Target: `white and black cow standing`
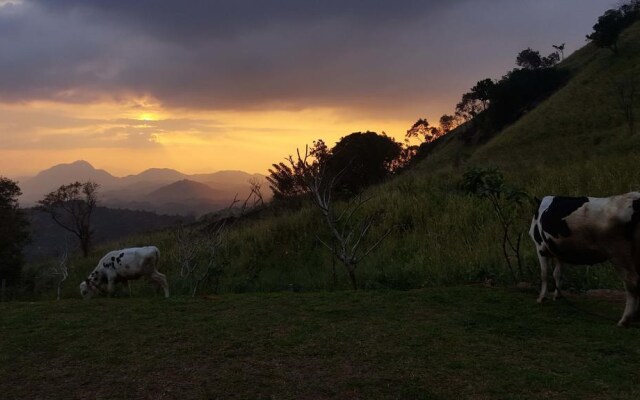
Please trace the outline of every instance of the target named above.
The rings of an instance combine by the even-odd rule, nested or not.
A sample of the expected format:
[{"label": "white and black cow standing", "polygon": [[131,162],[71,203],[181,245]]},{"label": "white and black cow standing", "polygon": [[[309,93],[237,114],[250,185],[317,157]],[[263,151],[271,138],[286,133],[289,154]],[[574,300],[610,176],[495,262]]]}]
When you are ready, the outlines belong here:
[{"label": "white and black cow standing", "polygon": [[[626,291],[626,307],[618,325],[626,327],[637,314],[640,298],[640,193],[632,192],[626,194],[605,198],[548,196],[543,198],[533,219],[529,233],[535,243],[541,267],[541,276],[542,284],[538,302],[543,302],[547,293],[547,270],[551,264],[555,264],[554,276],[557,288],[560,286],[562,263],[590,265],[610,260],[623,280]],[[559,295],[556,288],[554,299]]]},{"label": "white and black cow standing", "polygon": [[160,254],[158,248],[154,246],[146,246],[148,247],[130,248],[112,251],[108,253],[101,259],[96,267],[87,278],[80,285],[80,291],[83,298],[90,298],[96,294],[100,293],[113,294],[115,283],[128,281],[137,279],[144,276],[164,289],[165,297],[169,297],[169,291],[166,276],[158,271],[157,266]]}]

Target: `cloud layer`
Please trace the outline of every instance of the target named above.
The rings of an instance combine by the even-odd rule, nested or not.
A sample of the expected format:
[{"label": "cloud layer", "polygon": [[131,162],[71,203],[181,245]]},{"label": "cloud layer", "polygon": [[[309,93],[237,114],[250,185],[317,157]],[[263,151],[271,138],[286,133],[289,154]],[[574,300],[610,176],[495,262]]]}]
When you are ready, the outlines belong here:
[{"label": "cloud layer", "polygon": [[311,107],[331,107],[370,113],[393,113],[404,107],[429,107],[430,103],[452,102],[474,82],[487,76],[495,78],[512,66],[518,50],[530,46],[550,53],[552,44],[566,42],[570,51],[581,45],[596,17],[611,3],[607,0],[528,0],[515,2],[503,0],[457,0],[453,1],[395,0],[273,0],[183,1],[168,0],[26,0],[0,4],[0,102],[44,100],[76,103],[150,95],[167,107],[217,110],[270,109],[299,109]]}]

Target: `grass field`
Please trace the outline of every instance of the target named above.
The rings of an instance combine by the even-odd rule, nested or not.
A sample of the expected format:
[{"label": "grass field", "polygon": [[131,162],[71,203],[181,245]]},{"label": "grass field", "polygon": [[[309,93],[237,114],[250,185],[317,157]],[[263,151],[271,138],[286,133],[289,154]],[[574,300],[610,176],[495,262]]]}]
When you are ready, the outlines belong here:
[{"label": "grass field", "polygon": [[581,297],[535,305],[535,294],[496,288],[469,286],[408,291],[377,291],[302,293],[236,294],[194,299],[127,298],[0,303],[0,399],[201,399],[214,398],[251,399],[376,399],[381,398],[414,399],[472,398],[477,399],[637,399],[640,395],[640,331],[638,324],[627,330],[614,326],[623,309],[621,301]]}]

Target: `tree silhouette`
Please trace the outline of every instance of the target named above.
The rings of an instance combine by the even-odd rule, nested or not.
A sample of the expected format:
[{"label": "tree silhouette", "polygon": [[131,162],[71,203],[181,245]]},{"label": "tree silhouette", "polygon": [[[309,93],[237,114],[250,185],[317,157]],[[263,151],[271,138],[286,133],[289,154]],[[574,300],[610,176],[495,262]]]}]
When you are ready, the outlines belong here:
[{"label": "tree silhouette", "polygon": [[553,49],[554,48],[559,52],[561,56],[561,60],[563,61],[564,59],[564,55],[565,43],[560,44],[562,45],[552,45]]},{"label": "tree silhouette", "polygon": [[431,142],[436,139],[440,136],[440,132],[437,128],[430,125],[426,118],[421,118],[416,121],[406,133],[405,137],[407,141],[413,138],[417,138],[421,140],[426,143]]},{"label": "tree silhouette", "polygon": [[530,48],[528,48],[518,53],[516,60],[516,64],[521,67],[525,69],[534,70],[544,68],[550,68],[554,66],[560,59],[560,55],[556,52],[552,53],[546,57],[542,57],[539,52],[540,51],[535,51]]},{"label": "tree silhouette", "polygon": [[[304,174],[308,172],[308,167],[301,164],[290,156],[283,162],[273,164],[266,179],[267,180],[276,200],[282,200],[295,198],[308,193],[308,188],[305,182],[305,178]],[[317,170],[326,163],[331,153],[324,141],[320,139],[314,142],[309,155],[314,159],[309,166]]]},{"label": "tree silhouette", "polygon": [[29,239],[28,222],[26,215],[19,207],[17,199],[22,193],[17,183],[10,179],[0,176],[0,283],[5,279],[8,285],[14,285],[18,280],[23,262],[22,249]]},{"label": "tree silhouette", "polygon": [[444,114],[446,115],[442,115],[439,121],[440,126],[439,128],[443,135],[448,133],[458,125],[458,121],[455,115],[450,115]]},{"label": "tree silhouette", "polygon": [[593,27],[593,32],[585,37],[599,47],[608,48],[614,52],[614,54],[618,54],[618,40],[621,32],[639,18],[640,14],[640,1],[635,0],[623,5],[620,8],[607,10],[603,15],[598,18],[598,22]]},{"label": "tree silhouette", "polygon": [[367,131],[368,132],[356,132],[342,138],[331,150],[331,155],[325,160],[328,175],[335,176],[344,170],[334,188],[348,195],[357,193],[369,186],[380,182],[393,173],[399,159],[402,155],[402,144],[397,142],[392,138],[384,134]]},{"label": "tree silhouette", "polygon": [[90,249],[91,241],[93,234],[91,227],[91,216],[97,204],[97,192],[99,185],[94,182],[89,181],[83,183],[77,182],[61,186],[56,190],[46,195],[43,199],[38,202],[38,209],[47,213],[51,216],[54,222],[64,229],[75,235],[79,241],[83,256],[87,257]]},{"label": "tree silhouette", "polygon": [[[336,189],[336,185],[344,175],[348,175],[351,165],[347,165],[341,170],[331,173],[325,168],[318,169],[308,163],[308,152],[303,157],[298,150],[296,159],[291,161],[307,169],[304,180],[313,201],[323,215],[326,226],[329,229],[331,240],[327,241],[316,234],[316,238],[331,252],[333,257],[342,263],[348,275],[353,289],[358,290],[358,281],[356,275],[356,271],[360,262],[375,250],[392,231],[392,228],[388,229],[372,243],[366,244],[371,229],[379,213],[365,212],[362,207],[371,199],[356,196],[348,200],[340,209],[336,207],[333,194]],[[335,268],[334,270],[334,283],[335,281]]]}]

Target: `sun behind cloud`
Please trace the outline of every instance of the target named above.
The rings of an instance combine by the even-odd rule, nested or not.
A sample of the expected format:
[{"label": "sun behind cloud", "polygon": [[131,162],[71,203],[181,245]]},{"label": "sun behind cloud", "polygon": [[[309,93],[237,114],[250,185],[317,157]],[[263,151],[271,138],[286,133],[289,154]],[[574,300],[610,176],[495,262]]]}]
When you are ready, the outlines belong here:
[{"label": "sun behind cloud", "polygon": [[145,113],[139,114],[136,119],[140,120],[141,121],[156,121],[160,119],[160,118],[156,113],[146,112]]}]

